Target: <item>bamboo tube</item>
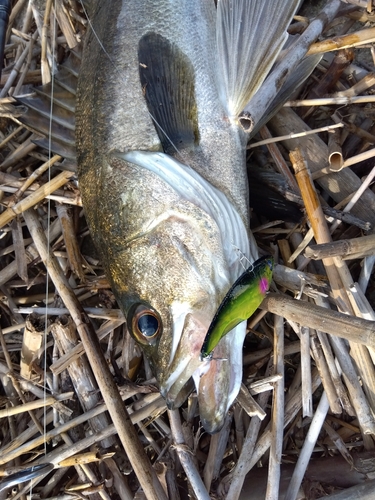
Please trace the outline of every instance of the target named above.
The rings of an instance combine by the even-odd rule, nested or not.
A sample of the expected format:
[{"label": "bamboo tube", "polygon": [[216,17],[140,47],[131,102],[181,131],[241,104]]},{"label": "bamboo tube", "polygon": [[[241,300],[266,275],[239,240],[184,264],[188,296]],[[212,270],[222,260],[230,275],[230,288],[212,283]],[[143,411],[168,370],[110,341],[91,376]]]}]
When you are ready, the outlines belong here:
[{"label": "bamboo tube", "polygon": [[317,330],[323,331],[332,335],[365,345],[375,347],[375,321],[370,321],[351,316],[306,302],[293,299],[281,294],[269,293],[265,298],[259,308],[282,316],[287,319]]},{"label": "bamboo tube", "polygon": [[343,167],[343,158],[341,146],[339,141],[340,139],[340,135],[337,131],[329,134],[328,139],[328,144],[329,156],[328,158],[330,166],[329,169],[335,172],[340,171]]},{"label": "bamboo tube", "polygon": [[300,326],[301,359],[302,395],[302,413],[303,417],[310,417],[313,415],[312,400],[311,369],[310,346],[310,329],[304,326]]},{"label": "bamboo tube", "polygon": [[[291,161],[296,174],[296,178],[299,185],[304,202],[307,214],[317,243],[326,243],[331,241],[331,236],[317,195],[315,190],[305,161],[299,149],[290,152]],[[343,289],[343,285],[337,270],[335,264],[331,258],[325,258],[323,262],[330,283],[334,298],[338,301],[338,306],[342,311],[343,309],[350,314],[351,308],[348,298]]]},{"label": "bamboo tube", "polygon": [[49,182],[42,186],[27,197],[8,209],[0,215],[0,228],[13,220],[16,216],[21,214],[38,203],[44,200],[46,196],[50,195],[53,192],[67,183],[72,176],[72,172],[67,171],[63,171]]},{"label": "bamboo tube", "polygon": [[342,97],[327,97],[314,99],[292,100],[287,101],[284,105],[284,107],[301,107],[320,106],[337,105],[344,106],[342,105],[359,104],[370,103],[375,102],[375,96],[369,95],[364,96]]},{"label": "bamboo tube", "polygon": [[[351,194],[363,184],[356,174],[349,169],[343,169],[338,173],[327,175],[318,179],[318,184],[338,203]],[[313,173],[323,167],[328,165],[328,147],[316,134],[305,138],[303,137],[291,140],[284,141],[284,145],[290,150],[300,147],[308,163],[310,169]],[[294,111],[288,108],[282,108],[269,123],[268,125],[274,135],[282,135],[289,131],[298,131],[310,130],[306,123],[298,117]],[[352,210],[352,214],[364,221],[368,221],[375,228],[375,195],[370,189],[366,189]]]},{"label": "bamboo tube", "polygon": [[[43,398],[45,399],[36,400],[13,407],[0,410],[0,418],[4,418],[13,415],[17,415],[21,413],[40,408],[53,405],[56,402],[56,398],[52,396],[48,397]],[[74,392],[67,392],[69,393],[62,394],[58,396],[59,400],[69,399],[73,397]]]},{"label": "bamboo tube", "polygon": [[360,258],[369,255],[375,254],[375,235],[370,235],[357,238],[344,240],[338,240],[323,244],[311,245],[305,249],[304,255],[309,258],[316,260],[330,257],[339,256],[343,258]]},{"label": "bamboo tube", "polygon": [[[290,139],[302,137],[309,135],[318,133],[328,131],[328,132],[337,128],[340,128],[344,126],[342,123],[337,123],[337,124],[321,127],[307,131],[292,133],[282,136],[275,137],[269,136],[269,138],[257,142],[251,143],[248,145],[247,149],[251,149],[255,148],[259,146],[271,144],[285,140]],[[295,185],[295,182],[292,183]],[[262,131],[263,127],[261,130]]]},{"label": "bamboo tube", "polygon": [[[265,500],[278,500],[279,496],[280,472],[281,459],[282,455],[283,437],[284,411],[284,376],[275,384],[273,395],[271,434],[272,434],[270,450],[269,469],[269,475]],[[274,374],[284,374],[284,319],[279,316],[274,316]]]},{"label": "bamboo tube", "polygon": [[318,338],[316,332],[311,338],[311,348],[316,365],[319,371],[323,386],[328,398],[330,408],[332,412],[337,414],[341,414],[342,410],[340,403],[329,369],[328,364],[324,356],[323,350]]},{"label": "bamboo tube", "polygon": [[284,500],[296,500],[297,498],[298,492],[308,465],[313,450],[329,408],[329,403],[325,391],[323,393],[311,424],[298,460],[290,482],[289,486],[285,495]]},{"label": "bamboo tube", "polygon": [[306,55],[307,56],[319,53],[329,52],[330,51],[352,47],[361,45],[375,41],[375,28],[368,28],[356,32],[326,40],[312,44],[309,49]]},{"label": "bamboo tube", "polygon": [[191,453],[185,443],[179,414],[177,410],[168,410],[169,418],[171,425],[171,429],[175,447],[179,458],[196,496],[201,500],[210,500],[210,497],[200,476],[194,464]]}]

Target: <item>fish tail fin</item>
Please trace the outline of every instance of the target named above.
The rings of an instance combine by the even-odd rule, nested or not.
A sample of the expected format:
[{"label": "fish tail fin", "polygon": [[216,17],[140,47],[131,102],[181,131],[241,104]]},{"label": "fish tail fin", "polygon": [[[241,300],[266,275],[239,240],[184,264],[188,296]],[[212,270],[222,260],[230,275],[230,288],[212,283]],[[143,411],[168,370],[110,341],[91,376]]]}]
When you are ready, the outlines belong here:
[{"label": "fish tail fin", "polygon": [[217,9],[217,43],[219,88],[222,102],[226,108],[230,117],[237,117],[260,86],[269,72],[285,42],[287,37],[286,31],[299,4],[299,0],[218,0]]}]

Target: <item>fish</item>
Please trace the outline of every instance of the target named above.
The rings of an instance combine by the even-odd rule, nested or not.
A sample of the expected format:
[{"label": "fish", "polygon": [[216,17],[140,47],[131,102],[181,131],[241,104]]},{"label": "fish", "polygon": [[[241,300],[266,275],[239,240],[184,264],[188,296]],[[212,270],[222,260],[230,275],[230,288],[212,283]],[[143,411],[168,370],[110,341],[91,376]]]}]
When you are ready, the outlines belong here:
[{"label": "fish", "polygon": [[206,432],[215,433],[222,427],[226,414],[239,392],[242,376],[242,347],[246,332],[246,321],[242,321],[221,339],[215,347],[214,356],[202,358],[201,351],[210,325],[224,297],[242,273],[244,260],[254,262],[260,256],[250,225],[245,149],[249,135],[242,129],[238,116],[259,88],[274,64],[287,36],[286,31],[299,2],[280,0],[218,0],[216,6],[214,0],[126,0],[114,2],[97,2],[90,17],[90,28],[86,38],[78,83],[76,109],[76,143],[79,183],[88,226],[116,299],[126,318],[128,329],[147,357],[169,409],[179,408],[194,389],[197,393],[201,422]]}]

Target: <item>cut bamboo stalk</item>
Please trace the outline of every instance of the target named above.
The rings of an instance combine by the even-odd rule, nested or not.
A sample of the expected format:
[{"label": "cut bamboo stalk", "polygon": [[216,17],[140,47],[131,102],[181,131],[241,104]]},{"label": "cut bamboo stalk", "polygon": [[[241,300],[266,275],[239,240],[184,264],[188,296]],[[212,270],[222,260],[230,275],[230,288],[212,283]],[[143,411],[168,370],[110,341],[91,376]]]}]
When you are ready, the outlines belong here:
[{"label": "cut bamboo stalk", "polygon": [[[296,139],[284,141],[284,145],[290,150],[300,147],[312,173],[328,165],[328,147],[318,136],[313,135],[306,138],[301,137]],[[343,169],[338,173],[327,175],[318,179],[318,184],[338,203],[351,194],[363,184],[360,180],[350,169]],[[271,121],[268,125],[274,135],[283,135],[286,131],[305,130],[309,130],[309,127],[297,116],[295,112],[288,108],[283,108],[278,113]],[[352,210],[353,215],[360,218],[361,220],[370,222],[371,226],[375,227],[375,195],[367,188]]]},{"label": "cut bamboo stalk", "polygon": [[6,209],[7,210],[0,215],[0,228],[2,227],[11,221],[17,216],[44,200],[46,196],[50,195],[53,192],[67,183],[72,176],[72,172],[67,171],[63,171],[50,181],[42,186],[30,195],[13,206]]},{"label": "cut bamboo stalk", "polygon": [[[282,376],[278,382],[276,382],[273,394],[271,434],[271,440],[269,464],[269,472],[266,495],[266,500],[278,500],[279,496],[280,475],[281,473],[280,469],[282,453],[283,439],[284,407],[284,377]],[[279,316],[274,316],[274,374],[284,374],[284,319]]]},{"label": "cut bamboo stalk", "polygon": [[328,139],[328,146],[329,154],[328,158],[330,166],[329,167],[330,171],[334,171],[335,172],[340,171],[343,167],[343,160],[342,149],[340,143],[340,135],[337,131],[329,134]]},{"label": "cut bamboo stalk", "polygon": [[340,106],[354,104],[362,104],[375,102],[375,96],[369,95],[364,96],[342,97],[328,97],[313,99],[291,100],[286,102],[284,105],[285,108],[294,107],[326,106],[333,105],[338,105]]},{"label": "cut bamboo stalk", "polygon": [[223,427],[219,433],[214,434],[211,438],[209,451],[206,463],[203,472],[203,477],[205,486],[208,492],[210,491],[212,482],[218,478],[229,436],[231,430],[232,418],[232,414],[230,413],[226,415]]},{"label": "cut bamboo stalk", "polygon": [[302,413],[303,417],[310,417],[313,415],[312,400],[311,369],[310,346],[310,329],[304,326],[300,326],[301,357],[302,396]]},{"label": "cut bamboo stalk", "polygon": [[328,411],[329,409],[329,403],[324,391],[321,398],[315,413],[301,451],[295,468],[288,488],[284,498],[284,500],[296,500],[304,476],[312,453]]},{"label": "cut bamboo stalk", "polygon": [[[305,161],[299,148],[290,152],[291,161],[296,174],[296,178],[299,185],[306,210],[317,243],[325,243],[331,241],[331,237],[317,194],[315,190]],[[335,264],[331,258],[325,258],[323,262],[331,287],[333,295],[337,302],[339,308],[349,313],[351,312],[351,307],[347,296],[344,291],[341,279]]]},{"label": "cut bamboo stalk", "polygon": [[[71,380],[78,398],[85,412],[100,403],[101,396],[98,392],[98,388],[87,360],[86,356],[83,356],[77,360],[72,360],[67,368]],[[77,334],[75,325],[70,317],[60,317],[58,321],[51,325],[52,334],[61,354],[65,353],[80,342]],[[110,424],[109,420],[105,414],[101,414],[90,421],[93,431],[96,432],[101,430]],[[103,447],[107,448],[115,443],[112,441],[103,443]]]},{"label": "cut bamboo stalk", "polygon": [[36,357],[41,347],[46,331],[45,326],[40,324],[36,316],[31,315],[26,321],[26,326],[23,338],[21,355],[20,368],[20,376],[26,379],[31,379],[33,370],[33,364],[36,360]]},{"label": "cut bamboo stalk", "polygon": [[306,248],[304,254],[308,258],[316,260],[331,257],[339,256],[343,258],[360,258],[369,255],[375,255],[375,235],[370,235],[352,239],[331,241],[331,242],[323,244],[311,245]]},{"label": "cut bamboo stalk", "polygon": [[317,42],[311,45],[306,55],[307,56],[315,54],[327,52],[335,50],[358,46],[375,41],[375,28],[368,28],[356,32],[341,36],[335,37],[334,38]]},{"label": "cut bamboo stalk", "polygon": [[[0,411],[0,418],[8,417],[12,415],[16,415],[33,410],[44,407],[53,405],[57,399],[53,396],[49,396],[42,399],[31,401],[14,407],[10,407]],[[58,397],[60,400],[69,399],[73,397],[74,392],[67,392],[69,393],[60,394]]]},{"label": "cut bamboo stalk", "polygon": [[253,142],[248,145],[247,149],[251,149],[255,148],[259,146],[271,144],[285,140],[290,139],[302,137],[309,135],[318,133],[328,131],[328,132],[337,128],[340,128],[344,126],[342,123],[337,123],[337,124],[321,127],[307,131],[291,133],[287,135],[275,137],[269,136],[269,138],[253,143]]},{"label": "cut bamboo stalk", "polygon": [[193,489],[195,494],[199,500],[210,500],[210,497],[200,476],[195,466],[191,452],[191,450],[186,446],[185,442],[178,410],[168,410],[168,412],[174,444],[176,450],[182,466]]},{"label": "cut bamboo stalk", "polygon": [[339,398],[336,391],[335,386],[331,377],[327,362],[324,356],[323,350],[316,333],[311,337],[311,347],[314,359],[320,375],[324,389],[327,395],[328,400],[331,411],[336,414],[341,414],[342,409]]},{"label": "cut bamboo stalk", "polygon": [[326,333],[368,346],[375,347],[375,322],[366,320],[314,305],[310,303],[293,299],[281,294],[269,293],[263,301],[260,308],[281,316],[287,319],[314,329],[326,332]]}]

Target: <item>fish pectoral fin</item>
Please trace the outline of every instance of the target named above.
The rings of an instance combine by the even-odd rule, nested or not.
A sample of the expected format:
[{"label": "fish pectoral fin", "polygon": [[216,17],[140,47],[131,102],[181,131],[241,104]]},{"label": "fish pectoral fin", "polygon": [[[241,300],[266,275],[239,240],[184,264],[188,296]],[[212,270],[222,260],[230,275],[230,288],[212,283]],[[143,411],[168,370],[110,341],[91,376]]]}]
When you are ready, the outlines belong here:
[{"label": "fish pectoral fin", "polygon": [[187,56],[177,46],[161,35],[152,32],[146,34],[140,39],[138,48],[139,70],[141,84],[147,105],[165,153],[173,154],[186,148],[191,148],[199,143],[197,109],[195,97],[195,77],[193,65]]},{"label": "fish pectoral fin", "polygon": [[230,117],[237,117],[265,79],[269,72],[286,40],[287,34],[286,30],[299,3],[299,0],[274,0],[270,1],[258,0],[220,0],[218,4],[217,19],[218,83],[223,104],[226,108]]}]

